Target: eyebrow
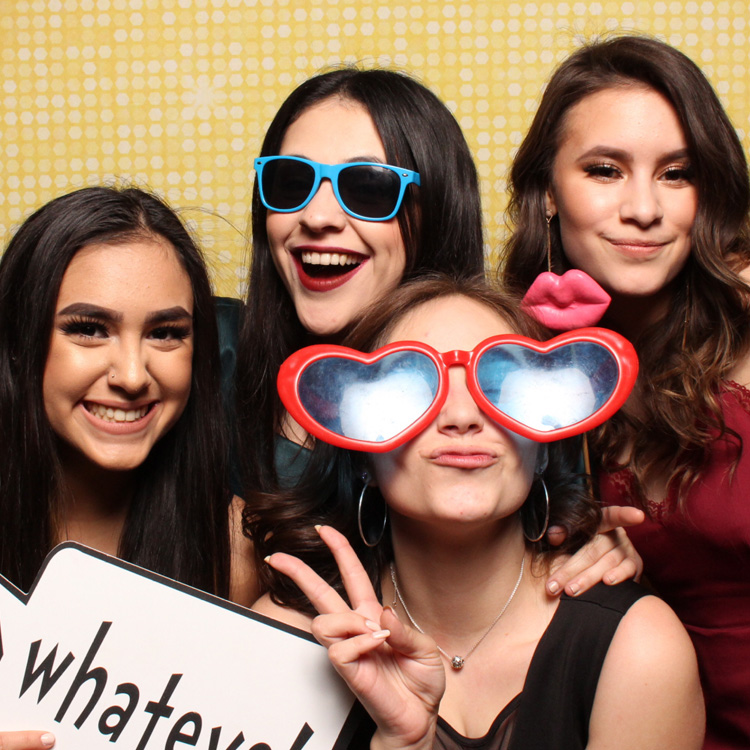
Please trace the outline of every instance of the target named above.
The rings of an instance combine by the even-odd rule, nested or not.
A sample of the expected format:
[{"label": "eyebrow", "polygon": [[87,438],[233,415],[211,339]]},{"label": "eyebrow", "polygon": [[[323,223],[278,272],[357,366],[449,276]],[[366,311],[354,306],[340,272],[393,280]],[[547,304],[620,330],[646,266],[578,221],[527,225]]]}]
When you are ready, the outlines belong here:
[{"label": "eyebrow", "polygon": [[192,321],[193,317],[186,309],[181,306],[176,306],[156,311],[148,314],[146,320],[147,324],[172,322],[186,320]]},{"label": "eyebrow", "polygon": [[[598,145],[589,149],[577,158],[578,162],[594,157],[607,157],[621,161],[632,161],[632,153],[624,150],[604,145]],[[663,162],[689,157],[689,149],[685,148],[663,154],[658,161]]]},{"label": "eyebrow", "polygon": [[[362,162],[370,162],[380,164],[386,164],[387,162],[382,158],[371,155],[358,155],[337,163],[344,164]],[[282,156],[293,156],[299,158],[307,159],[310,161],[317,161],[302,154],[285,154]]]},{"label": "eyebrow", "polygon": [[[111,309],[87,303],[74,303],[55,313],[59,317],[75,315],[97,319],[107,322],[118,323],[123,321],[123,314]],[[192,321],[192,315],[180,305],[149,313],[146,317],[146,324],[173,322],[187,319]]]},{"label": "eyebrow", "polygon": [[122,314],[110,309],[87,303],[74,303],[66,307],[56,313],[58,317],[74,315],[89,317],[111,322],[120,322],[123,318]]}]

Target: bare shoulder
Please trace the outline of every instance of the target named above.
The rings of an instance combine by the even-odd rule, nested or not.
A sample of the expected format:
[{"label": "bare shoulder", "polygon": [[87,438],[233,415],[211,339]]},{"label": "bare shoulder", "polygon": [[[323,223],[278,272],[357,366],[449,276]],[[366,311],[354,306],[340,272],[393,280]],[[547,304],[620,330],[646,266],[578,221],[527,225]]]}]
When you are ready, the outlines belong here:
[{"label": "bare shoulder", "polygon": [[589,750],[616,750],[637,747],[643,750],[698,750],[702,747],[705,720],[703,701],[694,649],[685,629],[671,609],[657,597],[647,596],[637,601],[624,616],[611,643],[601,673],[591,717]]},{"label": "bare shoulder", "polygon": [[270,594],[266,593],[255,602],[252,607],[253,611],[278,621],[298,628],[307,632],[311,632],[311,627],[313,618],[290,608],[281,606],[272,601]]},{"label": "bare shoulder", "polygon": [[[729,379],[745,387],[750,387],[750,353],[746,353],[740,360],[735,363],[728,375]],[[750,286],[750,265],[739,271],[738,274],[742,281]]]},{"label": "bare shoulder", "polygon": [[243,532],[242,515],[245,505],[245,501],[236,496],[232,500],[229,511],[230,545],[230,600],[245,607],[250,607],[260,594],[260,588],[255,564],[253,543]]},{"label": "bare shoulder", "polygon": [[733,367],[729,374],[729,379],[736,383],[745,387],[746,388],[750,388],[750,356],[745,356]]}]

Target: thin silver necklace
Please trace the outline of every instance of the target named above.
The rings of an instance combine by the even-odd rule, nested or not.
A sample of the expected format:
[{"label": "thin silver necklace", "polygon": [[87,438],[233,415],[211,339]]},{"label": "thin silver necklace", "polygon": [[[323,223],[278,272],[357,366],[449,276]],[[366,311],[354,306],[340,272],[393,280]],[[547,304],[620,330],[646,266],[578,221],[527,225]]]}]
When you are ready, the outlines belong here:
[{"label": "thin silver necklace", "polygon": [[[454,670],[461,670],[468,659],[489,634],[503,615],[513,600],[516,594],[523,576],[525,564],[525,553],[522,559],[519,574],[513,590],[502,608],[487,629],[479,639],[463,657],[459,655],[450,656],[446,651],[436,644],[439,651],[448,661]],[[395,594],[404,611],[413,627],[421,633],[427,634],[414,619],[409,610],[401,594],[397,581],[393,561],[390,564],[390,575]],[[394,599],[393,604],[396,603]]]}]

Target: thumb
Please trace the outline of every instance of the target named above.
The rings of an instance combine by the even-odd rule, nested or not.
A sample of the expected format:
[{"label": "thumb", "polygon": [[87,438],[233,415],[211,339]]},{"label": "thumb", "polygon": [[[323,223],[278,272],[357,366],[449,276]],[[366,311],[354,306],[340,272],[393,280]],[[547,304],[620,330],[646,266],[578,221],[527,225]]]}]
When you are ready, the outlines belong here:
[{"label": "thumb", "polygon": [[411,626],[401,622],[396,613],[392,608],[385,606],[380,617],[381,627],[390,631],[390,635],[387,640],[388,645],[399,653],[407,657],[420,660],[432,660],[441,661],[437,645],[433,639]]}]

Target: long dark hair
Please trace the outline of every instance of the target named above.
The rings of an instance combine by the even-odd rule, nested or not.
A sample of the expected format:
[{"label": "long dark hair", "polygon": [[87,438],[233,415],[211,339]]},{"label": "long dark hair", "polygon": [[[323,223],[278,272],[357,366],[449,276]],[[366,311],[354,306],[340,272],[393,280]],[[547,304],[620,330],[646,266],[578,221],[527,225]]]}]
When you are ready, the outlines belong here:
[{"label": "long dark hair", "polygon": [[[286,130],[304,111],[324,100],[338,97],[361,104],[369,113],[384,145],[387,162],[420,172],[421,187],[407,191],[398,219],[406,250],[405,280],[433,271],[466,277],[484,273],[481,208],[476,170],[468,146],[455,119],[435,95],[408,75],[386,70],[364,70],[345,68],[318,75],[304,82],[290,94],[271,123],[262,147],[261,155],[278,155]],[[284,413],[275,391],[275,376],[282,361],[305,343],[307,334],[297,318],[290,296],[274,266],[266,232],[266,209],[262,205],[256,180],[252,203],[252,260],[246,317],[241,328],[237,363],[238,429],[246,492],[275,487],[273,441]]]},{"label": "long dark hair", "polygon": [[155,445],[143,466],[137,470],[137,483],[117,552],[122,558],[221,596],[228,595],[229,569],[228,524],[228,497],[224,488],[226,452],[219,397],[217,333],[209,280],[200,252],[176,214],[156,197],[136,188],[88,187],[54,199],[28,218],[12,238],[0,262],[0,418],[5,436],[0,457],[0,573],[27,591],[54,539],[61,491],[61,470],[56,439],[45,413],[42,386],[55,309],[63,276],[72,258],[80,249],[95,243],[119,244],[141,239],[163,239],[170,243],[191,281],[193,296],[194,349],[190,398],[176,425]]},{"label": "long dark hair", "polygon": [[[700,474],[715,435],[726,430],[717,399],[726,375],[750,346],[747,287],[737,273],[750,263],[750,186],[747,163],[740,141],[708,80],[694,63],[675,48],[654,39],[638,36],[622,36],[585,46],[570,56],[553,74],[528,133],[519,150],[511,170],[509,214],[515,228],[506,248],[504,281],[522,294],[540,273],[547,270],[546,249],[545,195],[552,183],[552,169],[570,109],[586,97],[603,89],[642,85],[663,95],[674,108],[688,143],[693,180],[700,198],[691,234],[691,254],[684,269],[673,282],[674,294],[667,315],[643,332],[634,343],[640,359],[641,374],[637,392],[644,411],[640,414],[621,412],[600,429],[593,445],[605,468],[615,468],[623,445],[633,442],[630,464],[640,488],[649,475],[666,470],[670,483],[676,483],[680,498]],[[551,221],[551,251],[553,270],[560,273],[570,268],[561,243],[557,219]],[[741,443],[735,434],[734,439],[739,455]]]},{"label": "long dark hair", "polygon": [[[245,516],[245,531],[252,537],[262,586],[277,603],[314,614],[308,601],[291,580],[262,562],[267,555],[282,551],[301,557],[333,586],[343,593],[335,563],[313,527],[318,524],[332,525],[345,534],[358,554],[377,589],[383,567],[393,558],[388,533],[376,548],[366,547],[360,538],[357,517],[357,495],[362,487],[363,454],[334,448],[330,445],[318,444],[309,470],[296,488],[274,493],[254,493]],[[438,274],[405,283],[385,299],[374,303],[343,343],[361,351],[372,351],[382,345],[391,331],[410,311],[431,300],[453,296],[466,297],[486,306],[503,318],[514,331],[538,339],[545,338],[543,329],[521,312],[516,299],[490,287],[480,280],[455,279]],[[543,475],[550,497],[549,524],[565,526],[569,534],[563,546],[551,549],[545,539],[528,545],[536,555],[565,553],[577,549],[595,533],[600,519],[600,510],[573,470],[579,454],[579,444],[574,439],[548,445],[548,463]],[[541,482],[535,481],[521,513],[522,521],[532,537],[538,535],[540,524],[537,518],[544,515],[545,500]],[[368,504],[374,501],[369,495],[379,491],[368,488]]]}]

